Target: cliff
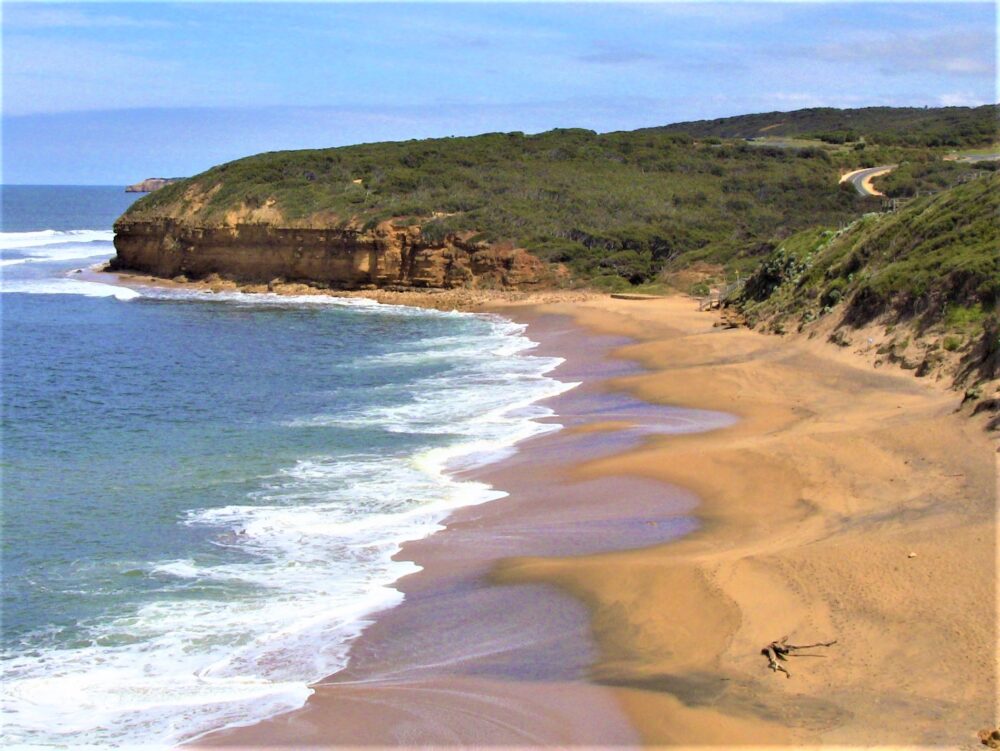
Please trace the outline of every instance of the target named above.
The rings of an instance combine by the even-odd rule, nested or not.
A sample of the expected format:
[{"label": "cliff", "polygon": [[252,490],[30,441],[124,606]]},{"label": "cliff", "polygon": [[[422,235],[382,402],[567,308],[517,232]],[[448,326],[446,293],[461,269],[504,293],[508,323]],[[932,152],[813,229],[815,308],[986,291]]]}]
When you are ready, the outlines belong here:
[{"label": "cliff", "polygon": [[[194,247],[191,258],[207,248],[198,230],[224,229],[221,235],[254,236],[246,225],[269,225],[268,243],[278,243],[283,230],[323,230],[318,245],[354,255],[356,246],[379,247],[387,243],[377,226],[419,227],[419,239],[405,231],[399,245],[442,256],[431,265],[441,268],[468,266],[477,285],[479,268],[491,259],[485,284],[525,266],[525,255],[509,251],[518,247],[558,269],[565,265],[577,278],[612,289],[652,280],[666,262],[696,252],[701,259],[731,252],[746,239],[758,241],[787,226],[797,229],[820,220],[836,223],[854,217],[856,199],[836,189],[837,166],[823,150],[767,151],[734,144],[724,148],[694,144],[686,137],[673,135],[599,134],[581,130],[560,130],[531,136],[515,133],[264,153],[220,165],[146,195],[130,207],[120,225],[121,264],[137,263],[136,245],[167,226],[177,241]],[[431,277],[458,279],[440,271]]]},{"label": "cliff", "polygon": [[[535,285],[567,272],[595,287],[619,292],[696,264],[708,269],[749,271],[781,240],[808,227],[845,225],[875,207],[837,185],[840,173],[869,164],[904,163],[909,157],[927,159],[928,150],[866,145],[863,150],[813,139],[783,148],[652,130],[600,134],[583,129],[560,129],[529,136],[520,132],[263,153],[215,166],[196,176],[163,187],[135,201],[118,223],[118,266],[163,274],[210,274],[256,282],[278,277],[343,288],[362,285],[445,286]],[[978,132],[979,110],[949,111],[970,131]],[[879,112],[879,124],[910,113]]]},{"label": "cliff", "polygon": [[155,177],[153,178],[148,178],[138,183],[126,187],[125,192],[149,193],[160,189],[168,185],[182,180],[184,178],[163,178]]},{"label": "cliff", "polygon": [[385,221],[370,229],[348,228],[296,228],[264,223],[237,223],[230,226],[195,227],[180,220],[167,218],[133,221],[123,218],[115,224],[116,257],[110,262],[113,270],[135,270],[167,278],[182,275],[194,280],[214,274],[240,282],[265,283],[276,278],[334,289],[356,289],[369,287],[474,288],[527,287],[544,285],[555,281],[556,271],[525,250],[507,245],[490,245],[451,235],[436,243],[425,240],[416,226],[397,227]]}]

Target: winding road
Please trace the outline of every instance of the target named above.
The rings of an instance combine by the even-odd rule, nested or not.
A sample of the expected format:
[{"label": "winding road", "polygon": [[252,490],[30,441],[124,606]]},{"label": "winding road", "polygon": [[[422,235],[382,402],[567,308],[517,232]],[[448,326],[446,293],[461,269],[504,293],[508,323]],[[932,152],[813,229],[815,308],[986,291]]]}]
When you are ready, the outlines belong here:
[{"label": "winding road", "polygon": [[[873,187],[870,181],[874,178],[887,173],[894,169],[899,165],[893,164],[855,170],[841,176],[839,183],[850,182],[859,194],[866,197],[882,197],[885,195]],[[995,161],[1000,160],[1000,153],[990,153],[986,154],[972,154],[945,156],[946,161],[956,161],[972,163],[982,161]]]},{"label": "winding road", "polygon": [[880,197],[885,195],[873,187],[870,181],[876,177],[885,174],[895,169],[898,165],[893,164],[883,166],[861,169],[850,172],[844,175],[840,179],[840,183],[850,181],[860,195],[868,197]]}]

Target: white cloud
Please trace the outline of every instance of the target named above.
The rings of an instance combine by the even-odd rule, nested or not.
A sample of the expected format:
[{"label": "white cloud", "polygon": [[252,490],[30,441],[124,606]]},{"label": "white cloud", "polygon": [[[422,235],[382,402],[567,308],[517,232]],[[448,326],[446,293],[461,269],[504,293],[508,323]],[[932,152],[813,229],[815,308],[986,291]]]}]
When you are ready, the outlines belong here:
[{"label": "white cloud", "polygon": [[964,107],[973,106],[977,106],[983,104],[981,97],[977,97],[973,92],[963,91],[965,92],[951,92],[943,94],[938,97],[938,101],[941,106],[960,106]]},{"label": "white cloud", "polygon": [[978,29],[947,29],[932,33],[881,33],[869,31],[855,33],[844,39],[810,48],[797,47],[792,54],[833,62],[875,64],[884,75],[896,75],[917,72],[933,73],[957,76],[995,76],[995,36]]},{"label": "white cloud", "polygon": [[583,62],[606,65],[628,65],[655,60],[655,56],[645,51],[627,48],[607,42],[597,42],[589,52],[579,55],[576,59]]},{"label": "white cloud", "polygon": [[266,102],[276,101],[280,92],[272,82],[255,80],[241,71],[239,76],[224,68],[199,65],[184,56],[165,52],[162,45],[131,40],[107,43],[84,39],[53,38],[31,34],[9,34],[4,37],[3,62],[3,110],[5,115],[173,106],[237,106],[252,102],[252,93]]},{"label": "white cloud", "polygon": [[139,19],[121,15],[96,14],[78,9],[43,4],[23,5],[7,5],[4,10],[4,26],[10,29],[98,28],[130,27],[135,28],[166,28],[172,26],[169,22],[155,19]]},{"label": "white cloud", "polygon": [[942,69],[948,72],[963,75],[991,75],[995,73],[995,65],[990,61],[982,59],[977,59],[965,57],[953,57],[942,61]]}]

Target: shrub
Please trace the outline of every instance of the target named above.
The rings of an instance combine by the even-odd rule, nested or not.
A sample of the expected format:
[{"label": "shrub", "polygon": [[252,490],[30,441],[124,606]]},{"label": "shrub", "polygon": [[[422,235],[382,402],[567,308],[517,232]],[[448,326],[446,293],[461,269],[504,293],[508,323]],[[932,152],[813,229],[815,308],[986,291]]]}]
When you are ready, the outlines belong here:
[{"label": "shrub", "polygon": [[[988,142],[995,130],[995,108],[911,110],[872,108],[847,112],[825,108],[787,113],[774,135],[833,133],[835,142],[862,133],[868,145],[864,152],[823,148],[787,149],[728,140],[753,123],[752,133],[774,122],[774,114],[600,135],[583,129],[561,129],[535,135],[490,133],[468,138],[448,138],[261,154],[224,164],[139,199],[128,212],[131,219],[184,215],[200,226],[211,227],[244,200],[255,206],[270,202],[292,224],[316,218],[333,226],[368,225],[376,219],[410,217],[425,222],[425,236],[439,241],[450,232],[473,231],[492,241],[506,241],[566,264],[583,277],[618,274],[624,282],[651,279],[664,268],[677,268],[697,262],[748,266],[758,249],[818,224],[835,227],[854,218],[863,204],[848,185],[838,191],[830,167],[910,161],[915,165],[936,165],[921,160],[928,134],[937,138],[950,133],[960,142]],[[981,304],[1000,290],[983,279],[983,269],[978,259],[976,268],[952,269],[955,287],[977,289]],[[773,269],[783,280],[790,270]],[[919,179],[937,179],[929,172]]]},{"label": "shrub", "polygon": [[955,328],[963,328],[981,323],[986,317],[986,312],[981,305],[977,305],[966,307],[955,304],[951,304],[946,307],[944,318],[945,323],[948,327]]},{"label": "shrub", "polygon": [[953,352],[958,350],[962,343],[962,338],[957,336],[946,336],[942,342],[942,346],[946,351]]},{"label": "shrub", "polygon": [[832,307],[839,303],[843,298],[848,286],[848,281],[844,278],[837,278],[831,283],[823,293],[820,299],[821,306],[828,307]]}]

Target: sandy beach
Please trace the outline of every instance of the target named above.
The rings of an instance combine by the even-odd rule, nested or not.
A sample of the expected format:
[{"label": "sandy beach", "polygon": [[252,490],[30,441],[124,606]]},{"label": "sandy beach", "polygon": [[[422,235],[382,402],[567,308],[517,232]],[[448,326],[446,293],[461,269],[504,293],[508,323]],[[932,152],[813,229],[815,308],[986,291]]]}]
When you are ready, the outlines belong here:
[{"label": "sandy beach", "polygon": [[1000,751],[1000,135],[996,3],[947,1],[659,0],[652,2],[298,2],[14,2],[1,10],[5,40],[0,247],[0,749],[254,750],[443,749]]},{"label": "sandy beach", "polygon": [[[524,444],[517,456],[475,476],[511,493],[507,499],[457,512],[443,532],[405,547],[401,555],[425,568],[400,583],[408,598],[403,606],[380,615],[355,646],[351,668],[323,683],[304,709],[249,728],[215,734],[198,746],[466,745],[568,745],[976,747],[978,729],[996,723],[995,446],[981,421],[955,414],[960,395],[901,372],[880,371],[831,345],[720,327],[689,298],[628,301],[598,297],[531,307],[500,306],[502,313],[529,323],[529,334],[568,359],[563,376],[584,383],[553,405],[568,430]],[[761,647],[786,635],[792,645],[837,641],[786,662],[790,677],[769,670]],[[722,426],[702,432],[671,432],[670,416],[697,427]],[[709,412],[675,413],[655,405],[675,405]]]},{"label": "sandy beach", "polygon": [[410,745],[611,746],[638,745],[640,739],[609,688],[589,683],[588,674],[598,655],[585,605],[550,584],[495,585],[488,578],[497,564],[511,555],[577,555],[627,549],[678,538],[695,527],[688,514],[698,502],[690,492],[641,478],[614,477],[578,482],[571,475],[581,458],[608,456],[638,445],[650,432],[695,430],[732,421],[727,415],[661,407],[603,388],[606,378],[637,372],[635,365],[607,357],[609,351],[627,341],[621,337],[585,336],[567,318],[521,310],[519,317],[529,319],[533,336],[545,343],[535,352],[548,355],[571,349],[574,355],[556,371],[556,377],[582,385],[548,402],[567,429],[522,443],[517,454],[497,464],[459,474],[464,479],[488,483],[509,493],[507,498],[454,512],[445,531],[405,545],[398,558],[417,562],[424,570],[397,583],[407,597],[402,605],[380,614],[353,646],[350,667],[321,683],[305,708],[243,730],[225,732],[202,740],[198,745],[249,746]]},{"label": "sandy beach", "polygon": [[[618,687],[617,696],[648,744],[711,744],[976,745],[976,730],[996,722],[995,447],[980,423],[954,414],[959,396],[899,372],[879,372],[822,342],[762,336],[744,329],[718,330],[687,301],[678,300],[582,305],[572,315],[592,331],[627,333],[639,341],[618,351],[649,371],[611,384],[651,401],[731,411],[742,418],[736,425],[712,433],[655,439],[639,449],[610,459],[585,462],[577,470],[584,479],[619,472],[677,484],[698,494],[700,530],[670,545],[573,561],[526,559],[505,562],[496,580],[556,582],[589,604],[601,655],[592,675],[597,682]],[[760,648],[786,634],[798,644],[837,640],[820,658],[790,660],[791,679],[768,671]]]}]

